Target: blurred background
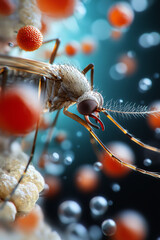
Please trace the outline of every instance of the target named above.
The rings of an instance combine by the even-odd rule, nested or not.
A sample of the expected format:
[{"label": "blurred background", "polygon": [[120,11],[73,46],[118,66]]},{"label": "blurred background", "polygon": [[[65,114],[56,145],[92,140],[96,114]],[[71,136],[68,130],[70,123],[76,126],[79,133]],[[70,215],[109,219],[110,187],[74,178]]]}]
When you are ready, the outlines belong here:
[{"label": "blurred background", "polygon": [[[158,179],[132,171],[123,171],[121,167],[114,171],[114,166],[107,166],[107,157],[98,145],[99,153],[98,157],[94,152],[90,140],[89,134],[81,125],[66,117],[61,111],[48,151],[48,155],[51,160],[41,169],[38,164],[46,138],[49,130],[39,130],[34,161],[36,168],[41,172],[50,188],[46,196],[40,198],[38,203],[42,206],[47,222],[56,229],[63,239],[77,240],[86,239],[92,240],[111,239],[102,233],[102,222],[108,219],[113,219],[117,221],[117,228],[120,226],[121,212],[130,210],[131,219],[137,211],[138,224],[134,218],[130,220],[133,225],[131,229],[133,240],[159,240],[160,236],[159,219],[160,213],[159,204],[160,200]],[[160,5],[159,0],[130,0],[121,2],[116,0],[85,0],[76,2],[76,8],[73,15],[63,19],[53,19],[44,14],[43,18],[47,28],[44,38],[46,40],[57,37],[61,39],[60,49],[55,64],[70,63],[82,71],[90,62],[95,65],[94,81],[94,88],[104,96],[104,106],[110,104],[112,108],[118,109],[127,103],[145,106],[151,106],[155,101],[159,101],[156,107],[160,107],[160,73],[159,67],[160,57],[159,53],[160,47],[160,19],[159,15]],[[160,155],[145,149],[132,142],[111,122],[101,112],[101,118],[105,126],[105,131],[95,130],[101,141],[123,160],[132,163],[141,168],[156,172],[160,172]],[[140,117],[129,117],[113,115],[121,125],[136,137],[146,143],[156,147],[160,147],[160,120],[154,116]],[[39,60],[47,62],[53,43],[48,43],[33,53],[27,52],[21,53],[23,57]],[[125,24],[114,26],[114,20],[118,14],[110,11],[112,6],[118,6],[123,3],[127,15]],[[75,201],[80,207],[80,213],[74,213],[73,203],[67,202],[75,219],[65,213],[65,207],[61,204],[67,201]],[[110,237],[116,240],[132,240],[125,232],[125,226],[121,234]],[[28,145],[33,137],[32,133],[23,139],[23,149],[29,152]],[[43,115],[46,121],[51,122],[56,113],[47,113]],[[107,202],[107,207],[99,198],[95,204],[92,198],[102,196]],[[143,234],[133,236],[137,225],[143,227],[139,230]],[[11,56],[18,55],[20,51],[16,48],[10,51]],[[76,106],[72,106],[70,111],[77,113]],[[74,48],[73,55],[70,51],[71,47],[67,50],[69,44]],[[78,222],[77,225],[71,226],[74,222]],[[78,223],[83,225],[83,231]],[[91,74],[87,74],[89,80]]]}]

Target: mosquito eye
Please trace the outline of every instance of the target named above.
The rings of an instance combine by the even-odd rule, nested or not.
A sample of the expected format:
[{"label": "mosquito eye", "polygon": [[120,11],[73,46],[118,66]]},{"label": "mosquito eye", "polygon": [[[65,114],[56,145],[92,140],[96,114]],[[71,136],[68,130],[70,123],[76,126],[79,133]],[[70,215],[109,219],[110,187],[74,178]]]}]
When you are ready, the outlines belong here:
[{"label": "mosquito eye", "polygon": [[87,115],[89,115],[95,111],[97,107],[97,104],[95,100],[88,99],[86,100],[85,100],[79,103],[77,107],[80,114]]}]

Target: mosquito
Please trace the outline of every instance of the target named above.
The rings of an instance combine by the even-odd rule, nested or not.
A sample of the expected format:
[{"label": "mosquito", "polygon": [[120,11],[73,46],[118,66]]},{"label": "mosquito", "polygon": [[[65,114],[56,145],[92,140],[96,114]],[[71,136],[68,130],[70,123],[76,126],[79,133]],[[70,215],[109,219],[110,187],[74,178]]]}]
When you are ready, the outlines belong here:
[{"label": "mosquito", "polygon": [[[55,44],[48,63],[16,57],[0,55],[0,75],[2,75],[2,91],[5,87],[5,84],[10,75],[15,80],[23,76],[22,80],[29,79],[37,80],[37,85],[39,90],[39,94],[43,95],[44,103],[44,108],[51,112],[58,111],[51,127],[54,127],[57,121],[61,109],[63,109],[63,113],[67,116],[80,124],[89,131],[91,138],[91,143],[97,142],[112,158],[112,159],[129,168],[136,171],[153,177],[160,178],[159,174],[155,172],[150,172],[123,161],[114,155],[103,143],[98,137],[93,130],[93,128],[100,128],[89,120],[93,118],[101,127],[104,131],[104,126],[99,116],[101,112],[124,134],[132,141],[144,148],[156,152],[160,153],[160,149],[146,144],[134,137],[113,118],[111,114],[114,110],[103,107],[104,102],[102,95],[93,89],[94,71],[94,65],[90,64],[80,71],[73,66],[65,64],[53,64],[60,44],[60,39],[53,39],[43,43],[47,43],[55,41]],[[35,149],[36,141],[38,130],[38,122],[37,125],[33,142],[31,153],[25,169],[17,184],[4,202],[9,201],[25,175],[29,166],[32,162]],[[77,110],[84,118],[84,119],[73,113],[68,110],[69,106],[77,104]],[[147,110],[143,112],[138,110],[138,114],[156,114],[160,111],[149,111]],[[136,114],[136,112],[128,111],[130,112],[115,111],[116,113]],[[90,71],[90,83],[86,77],[86,73]],[[52,136],[50,135],[48,139]],[[47,148],[48,140],[46,146]]]}]

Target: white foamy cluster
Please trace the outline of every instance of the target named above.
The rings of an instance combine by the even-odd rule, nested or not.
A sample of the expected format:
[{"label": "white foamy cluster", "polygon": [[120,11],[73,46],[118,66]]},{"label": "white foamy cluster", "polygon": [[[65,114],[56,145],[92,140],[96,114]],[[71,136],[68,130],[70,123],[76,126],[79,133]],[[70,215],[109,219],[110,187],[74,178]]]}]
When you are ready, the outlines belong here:
[{"label": "white foamy cluster", "polygon": [[[44,185],[44,180],[40,173],[31,165],[28,169],[26,174],[13,195],[8,203],[4,209],[0,210],[0,219],[10,221],[14,221],[16,214],[20,212],[27,213],[31,211],[34,208],[35,204],[39,197],[39,192],[43,191]],[[18,182],[26,166],[28,160],[28,156],[24,152],[10,153],[0,155],[0,193],[1,205],[5,199],[9,196],[11,192]]]},{"label": "white foamy cluster", "polygon": [[15,37],[16,39],[17,32],[20,28],[26,25],[31,25],[38,28],[39,30],[41,27],[41,13],[37,6],[36,0],[14,0],[15,6],[16,4],[16,9],[14,13],[9,16],[4,16],[0,15],[0,39],[2,39],[4,41],[14,41]]}]

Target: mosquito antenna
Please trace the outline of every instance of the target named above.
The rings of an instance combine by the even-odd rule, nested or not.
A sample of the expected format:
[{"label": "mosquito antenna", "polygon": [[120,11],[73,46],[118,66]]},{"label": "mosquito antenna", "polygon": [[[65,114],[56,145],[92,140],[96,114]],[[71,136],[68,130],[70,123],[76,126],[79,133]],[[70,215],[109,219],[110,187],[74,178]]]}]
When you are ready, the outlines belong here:
[{"label": "mosquito antenna", "polygon": [[114,114],[121,115],[125,117],[126,116],[130,116],[139,117],[143,116],[152,115],[159,117],[160,115],[160,110],[150,110],[148,106],[146,106],[138,105],[137,107],[135,103],[128,103],[128,102],[124,104],[117,101],[115,101],[111,100],[106,103],[105,108],[106,111]]},{"label": "mosquito antenna", "polygon": [[134,142],[144,148],[152,151],[160,153],[160,149],[146,144],[141,141],[140,140],[136,138],[131,134],[116,121],[106,110],[107,109],[103,109],[101,110],[109,120],[113,122],[113,124],[115,124],[126,136],[130,138],[130,140]]}]

